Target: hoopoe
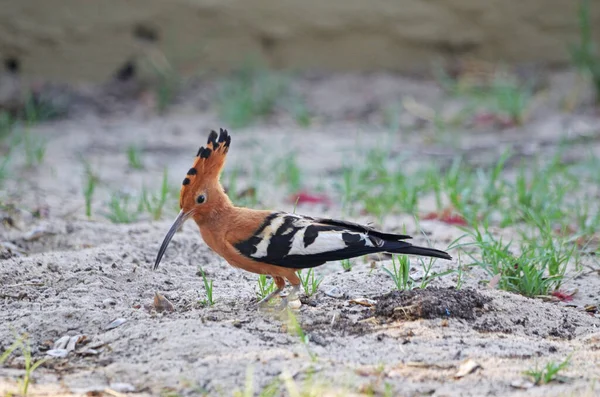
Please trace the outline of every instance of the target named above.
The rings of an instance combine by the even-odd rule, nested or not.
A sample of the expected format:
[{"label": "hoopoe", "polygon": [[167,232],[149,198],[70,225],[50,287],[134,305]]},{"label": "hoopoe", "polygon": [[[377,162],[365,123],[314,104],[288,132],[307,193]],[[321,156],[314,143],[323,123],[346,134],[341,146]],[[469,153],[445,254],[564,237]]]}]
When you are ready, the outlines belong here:
[{"label": "hoopoe", "polygon": [[302,269],[319,266],[329,261],[335,261],[380,252],[417,255],[447,259],[452,259],[448,253],[437,249],[415,246],[403,240],[410,239],[408,235],[385,233],[363,225],[335,219],[317,218],[282,212],[249,209],[234,206],[225,192],[219,180],[232,139],[226,130],[221,129],[219,135],[214,131],[210,132],[206,146],[199,149],[194,162],[183,182],[180,194],[180,212],[166,235],[157,255],[153,269],[156,270],[173,236],[187,219],[193,218],[199,228],[203,239],[208,246],[232,265],[253,273],[269,275],[274,279],[277,289],[260,301],[258,305],[263,306],[283,291],[287,280],[293,288],[289,295],[282,300],[280,307],[285,307],[288,301],[296,298],[301,284],[297,272]]}]

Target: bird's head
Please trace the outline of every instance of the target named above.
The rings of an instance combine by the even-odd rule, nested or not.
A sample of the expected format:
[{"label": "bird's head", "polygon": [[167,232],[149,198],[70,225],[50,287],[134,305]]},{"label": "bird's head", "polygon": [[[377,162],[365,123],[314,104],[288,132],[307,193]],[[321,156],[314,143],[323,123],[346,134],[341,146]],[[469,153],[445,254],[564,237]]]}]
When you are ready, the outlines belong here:
[{"label": "bird's head", "polygon": [[160,248],[153,269],[157,268],[172,237],[185,221],[191,217],[200,225],[204,224],[210,218],[218,214],[223,207],[231,204],[219,181],[221,171],[225,162],[226,155],[229,149],[231,138],[226,130],[221,129],[219,134],[212,130],[209,135],[206,146],[200,147],[193,165],[189,170],[182,184],[180,195],[180,206],[181,210],[168,232]]}]

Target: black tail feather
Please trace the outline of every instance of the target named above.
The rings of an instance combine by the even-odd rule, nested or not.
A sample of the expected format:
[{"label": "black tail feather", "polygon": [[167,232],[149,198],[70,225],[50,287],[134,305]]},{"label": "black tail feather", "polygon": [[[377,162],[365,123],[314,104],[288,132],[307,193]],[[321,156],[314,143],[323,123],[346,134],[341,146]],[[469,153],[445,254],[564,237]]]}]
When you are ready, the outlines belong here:
[{"label": "black tail feather", "polygon": [[[396,244],[392,244],[388,243],[384,245],[386,252],[393,253],[424,256],[431,257],[440,258],[449,260],[453,259],[449,254],[443,251],[436,249],[430,248],[411,245],[405,242],[396,242]],[[401,243],[403,245],[398,246],[397,243]]]}]

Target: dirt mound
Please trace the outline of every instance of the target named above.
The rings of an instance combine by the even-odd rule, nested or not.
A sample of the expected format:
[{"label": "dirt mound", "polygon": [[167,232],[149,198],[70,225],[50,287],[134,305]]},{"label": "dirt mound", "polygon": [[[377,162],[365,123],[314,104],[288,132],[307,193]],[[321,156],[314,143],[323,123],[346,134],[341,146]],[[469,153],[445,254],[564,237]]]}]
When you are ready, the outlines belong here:
[{"label": "dirt mound", "polygon": [[491,301],[490,297],[485,297],[473,289],[457,290],[453,288],[431,288],[406,291],[394,291],[375,298],[376,302],[375,315],[381,317],[389,318],[393,320],[413,320],[421,318],[427,319],[440,318],[460,318],[468,320],[472,320],[483,311],[485,304]]}]

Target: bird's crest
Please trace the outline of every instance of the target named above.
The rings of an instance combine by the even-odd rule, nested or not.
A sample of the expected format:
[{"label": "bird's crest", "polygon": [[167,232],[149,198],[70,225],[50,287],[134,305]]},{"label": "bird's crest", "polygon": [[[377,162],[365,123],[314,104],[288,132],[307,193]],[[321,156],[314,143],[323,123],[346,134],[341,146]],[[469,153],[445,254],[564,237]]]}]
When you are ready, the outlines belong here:
[{"label": "bird's crest", "polygon": [[184,192],[189,188],[195,189],[199,183],[218,179],[226,157],[231,142],[231,138],[226,130],[221,128],[218,134],[214,130],[210,132],[207,142],[206,147],[203,146],[199,148],[194,162],[183,181],[180,196],[180,207],[184,206],[182,200],[184,196]]}]

